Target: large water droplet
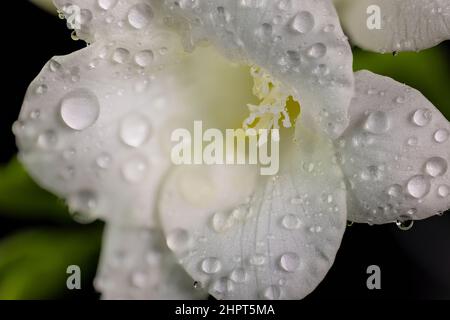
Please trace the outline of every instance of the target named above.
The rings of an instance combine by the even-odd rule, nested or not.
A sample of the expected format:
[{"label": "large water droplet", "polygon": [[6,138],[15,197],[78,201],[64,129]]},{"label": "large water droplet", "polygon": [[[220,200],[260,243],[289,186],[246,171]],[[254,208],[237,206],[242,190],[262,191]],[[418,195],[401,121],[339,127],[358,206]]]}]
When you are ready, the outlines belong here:
[{"label": "large water droplet", "polygon": [[224,232],[229,229],[234,225],[234,220],[231,216],[229,212],[220,211],[215,213],[212,217],[212,221],[211,221],[213,229],[218,233]]},{"label": "large water droplet", "polygon": [[212,257],[211,257],[204,259],[201,263],[201,267],[202,271],[208,274],[213,274],[219,272],[221,269],[221,263],[219,259]]},{"label": "large water droplet", "polygon": [[117,63],[122,64],[128,61],[130,54],[130,53],[127,49],[123,48],[118,48],[116,49],[115,49],[112,56],[112,60]]},{"label": "large water droplet", "polygon": [[96,219],[92,211],[97,208],[98,204],[98,199],[96,193],[90,190],[82,190],[69,196],[67,203],[70,209],[72,216],[77,222],[82,223],[89,223]]},{"label": "large water droplet", "polygon": [[432,157],[426,162],[425,166],[425,170],[427,174],[433,177],[442,176],[446,172],[448,168],[448,164],[446,160],[440,157]]},{"label": "large water droplet", "polygon": [[308,48],[307,53],[308,56],[315,59],[318,59],[324,56],[326,56],[325,55],[327,51],[327,47],[322,43],[315,43],[310,47]]},{"label": "large water droplet", "polygon": [[282,269],[288,272],[294,272],[299,266],[299,261],[300,263],[299,256],[295,253],[290,252],[292,253],[286,253],[281,256],[280,261],[280,265]]},{"label": "large water droplet", "polygon": [[148,138],[150,134],[150,126],[145,116],[141,114],[130,114],[122,121],[120,131],[120,136],[123,142],[129,146],[134,147],[138,147],[144,144]]},{"label": "large water droplet", "polygon": [[434,140],[439,143],[443,143],[447,141],[450,135],[449,131],[445,129],[438,129],[434,134]]},{"label": "large water droplet", "polygon": [[400,219],[396,221],[396,224],[399,229],[403,231],[405,231],[409,230],[413,227],[414,221],[414,220],[408,217],[400,217]]},{"label": "large water droplet", "polygon": [[129,10],[128,15],[128,21],[131,26],[137,29],[141,29],[147,26],[152,18],[153,16],[153,12],[150,6],[146,4],[142,3],[141,3],[134,6]]},{"label": "large water droplet", "polygon": [[98,5],[101,9],[106,10],[108,10],[112,8],[117,4],[118,0],[98,0]]},{"label": "large water droplet", "polygon": [[146,66],[150,65],[153,60],[154,56],[153,52],[150,50],[144,50],[137,53],[136,54],[134,58],[136,64],[142,67],[146,67]]},{"label": "large water droplet", "polygon": [[415,124],[418,126],[423,127],[429,124],[432,118],[432,114],[430,110],[426,109],[418,109],[413,115],[412,119],[414,124]]},{"label": "large water droplet", "polygon": [[438,195],[443,198],[447,197],[450,193],[450,187],[446,185],[440,185],[438,188]]},{"label": "large water droplet", "polygon": [[416,175],[409,180],[407,184],[407,190],[409,194],[413,197],[418,199],[423,197],[428,194],[428,193],[430,189],[430,183],[429,179],[422,175]]},{"label": "large water droplet", "polygon": [[306,11],[302,11],[298,13],[297,13],[293,19],[292,18],[291,26],[292,30],[296,31],[296,32],[304,34],[310,32],[313,28],[315,23],[313,15],[310,12]]},{"label": "large water droplet", "polygon": [[167,246],[172,250],[176,252],[182,252],[188,250],[192,244],[192,240],[187,230],[181,229],[176,229],[170,232],[167,236]]},{"label": "large water droplet", "polygon": [[371,112],[368,116],[364,125],[365,130],[374,134],[380,134],[384,133],[388,131],[390,127],[390,121],[388,116],[385,112],[381,111],[374,111],[376,112]]},{"label": "large water droplet", "polygon": [[62,100],[60,111],[61,117],[65,124],[69,127],[75,130],[83,130],[94,124],[98,118],[100,113],[100,104],[95,94],[89,90],[85,89],[77,89],[67,94]]}]

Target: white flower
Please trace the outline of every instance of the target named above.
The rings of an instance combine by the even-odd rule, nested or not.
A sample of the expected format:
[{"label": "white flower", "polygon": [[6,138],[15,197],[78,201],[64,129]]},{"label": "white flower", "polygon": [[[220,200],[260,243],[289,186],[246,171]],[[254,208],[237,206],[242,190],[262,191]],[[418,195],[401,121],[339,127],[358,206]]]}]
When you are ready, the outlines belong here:
[{"label": "white flower", "polygon": [[[341,29],[336,11],[330,1],[216,0],[145,1],[141,0],[57,0],[56,5],[66,16],[70,5],[81,7],[77,35],[92,45],[70,55],[51,59],[28,90],[20,117],[14,128],[20,150],[20,157],[32,176],[43,186],[66,199],[71,210],[88,213],[80,218],[106,220],[107,226],[97,284],[104,298],[200,298],[207,292],[220,299],[301,299],[315,289],[332,265],[348,220],[374,224],[425,218],[450,208],[448,163],[450,158],[450,124],[435,107],[417,91],[388,78],[364,71],[353,74],[351,49]],[[246,105],[250,104],[254,117],[270,124],[295,113],[293,109],[279,110],[289,96],[301,105],[301,115],[297,117],[294,128],[281,130],[280,173],[273,177],[259,176],[256,166],[172,166],[170,159],[170,133],[177,128],[189,128],[195,120],[202,120],[205,126],[223,129],[236,127],[249,117]],[[439,20],[424,19],[417,32],[402,32],[392,27],[366,47],[382,51],[421,48],[435,44],[449,36],[447,25],[449,8],[445,1],[429,1],[424,6]],[[384,12],[384,21],[391,21],[394,17],[407,26],[415,14],[422,14],[423,1],[396,1],[395,9]],[[270,95],[273,104],[256,107],[258,101],[252,93],[253,81],[255,93],[262,101]],[[362,45],[368,39],[359,28],[350,31]],[[360,1],[342,1],[358,10]],[[404,40],[412,40],[413,46],[402,45]],[[413,2],[414,10],[402,7]],[[193,282],[206,291],[193,289]],[[389,1],[374,1],[383,7]],[[396,15],[404,9],[408,16]]]}]

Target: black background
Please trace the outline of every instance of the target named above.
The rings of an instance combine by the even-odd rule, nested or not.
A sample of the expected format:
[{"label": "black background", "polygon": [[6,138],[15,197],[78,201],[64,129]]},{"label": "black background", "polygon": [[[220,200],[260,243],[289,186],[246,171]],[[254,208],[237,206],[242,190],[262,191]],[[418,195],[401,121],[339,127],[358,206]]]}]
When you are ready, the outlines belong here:
[{"label": "black background", "polygon": [[[355,224],[347,229],[334,265],[325,279],[319,286],[306,300],[331,299],[450,299],[450,213],[415,223],[414,227],[409,231],[401,231],[394,225],[372,226]],[[39,72],[44,64],[53,56],[67,54],[83,46],[82,42],[73,41],[70,37],[70,32],[63,21],[37,8],[25,0],[2,1],[1,14],[1,71],[0,150],[0,163],[7,163],[16,153],[15,141],[11,131],[12,124],[17,118],[24,95],[28,85]],[[368,290],[366,286],[366,268],[373,264],[381,267],[381,290]],[[3,218],[0,214],[0,238],[22,228],[31,226],[21,221]],[[96,297],[91,289],[84,293],[86,297]]]}]

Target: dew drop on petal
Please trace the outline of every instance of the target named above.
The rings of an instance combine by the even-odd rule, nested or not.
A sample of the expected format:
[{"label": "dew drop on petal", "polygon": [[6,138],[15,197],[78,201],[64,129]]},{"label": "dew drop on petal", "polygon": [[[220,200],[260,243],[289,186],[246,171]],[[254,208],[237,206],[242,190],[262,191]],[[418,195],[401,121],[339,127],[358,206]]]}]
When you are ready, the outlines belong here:
[{"label": "dew drop on petal", "polygon": [[310,12],[306,11],[302,11],[298,13],[297,13],[292,20],[291,25],[292,30],[296,32],[304,34],[309,32],[313,29],[315,24],[314,17]]},{"label": "dew drop on petal", "polygon": [[201,262],[201,267],[202,271],[208,274],[214,274],[220,271],[222,266],[220,260],[214,257],[210,257],[205,259]]},{"label": "dew drop on petal", "polygon": [[429,179],[422,175],[417,175],[413,177],[407,182],[407,190],[409,195],[413,197],[418,199],[422,198],[426,195],[427,195],[430,190],[430,183]]},{"label": "dew drop on petal", "polygon": [[128,15],[128,21],[130,25],[136,29],[141,29],[147,26],[152,18],[153,16],[153,12],[150,6],[146,4],[142,3],[135,5],[129,10]]},{"label": "dew drop on petal", "polygon": [[120,64],[122,64],[128,61],[130,54],[130,53],[127,49],[123,48],[119,48],[115,49],[112,56],[112,60],[117,63]]},{"label": "dew drop on petal", "polygon": [[434,140],[438,143],[443,143],[447,141],[450,135],[449,131],[445,129],[438,129],[434,134]]},{"label": "dew drop on petal", "polygon": [[295,253],[289,252],[291,253],[286,253],[281,256],[280,261],[280,265],[282,269],[288,272],[294,272],[299,266],[299,256]]},{"label": "dew drop on petal", "polygon": [[283,227],[289,230],[297,229],[300,227],[301,223],[301,222],[298,216],[292,214],[288,214],[283,217],[281,222]]},{"label": "dew drop on petal", "polygon": [[179,228],[181,229],[176,229],[170,232],[167,236],[166,243],[167,241],[167,246],[172,250],[176,252],[181,252],[189,249],[191,245],[192,240],[190,234],[186,230]]},{"label": "dew drop on petal", "polygon": [[136,183],[142,181],[145,177],[148,169],[148,165],[146,160],[142,157],[136,157],[132,159],[127,161],[126,161],[122,167],[122,174],[125,180],[131,183]]},{"label": "dew drop on petal", "polygon": [[392,197],[399,197],[402,193],[402,187],[398,184],[393,184],[395,185],[391,185],[388,189],[388,195]]},{"label": "dew drop on petal", "polygon": [[376,134],[380,134],[384,133],[388,131],[390,127],[390,121],[388,116],[385,112],[381,111],[376,111],[370,113],[367,118],[364,125],[365,130],[366,130],[371,133]]},{"label": "dew drop on petal", "polygon": [[85,89],[76,89],[65,96],[61,101],[60,114],[63,121],[68,127],[74,130],[83,130],[93,125],[98,119],[100,112],[100,105],[96,95],[89,90]]},{"label": "dew drop on petal", "polygon": [[237,268],[233,269],[230,275],[230,280],[237,283],[243,283],[247,281],[248,277],[248,272],[243,268]]},{"label": "dew drop on petal", "polygon": [[418,126],[423,127],[429,124],[432,118],[432,114],[430,110],[426,109],[418,109],[413,115],[412,119],[414,124]]},{"label": "dew drop on petal", "polygon": [[281,290],[279,286],[275,285],[270,285],[272,286],[269,286],[262,291],[262,296],[264,299],[271,300],[276,300],[280,299],[281,295]]},{"label": "dew drop on petal", "polygon": [[308,57],[315,59],[317,59],[321,58],[325,55],[327,51],[327,47],[322,43],[316,43],[307,49],[307,53]]},{"label": "dew drop on petal", "polygon": [[450,187],[446,185],[440,185],[438,188],[438,195],[443,198],[447,197],[450,193]]},{"label": "dew drop on petal", "polygon": [[97,2],[99,7],[104,10],[108,10],[112,8],[117,4],[118,0],[98,0]]},{"label": "dew drop on petal", "polygon": [[120,133],[120,137],[123,142],[127,145],[133,147],[139,147],[144,144],[150,135],[150,126],[147,120],[144,115],[138,114],[130,114],[121,122]]},{"label": "dew drop on petal", "polygon": [[137,53],[136,54],[134,58],[136,64],[142,67],[146,67],[146,66],[150,65],[153,60],[154,56],[152,51],[150,50],[144,50]]},{"label": "dew drop on petal", "polygon": [[425,166],[425,170],[427,174],[433,177],[441,176],[446,173],[446,172],[448,168],[448,164],[446,160],[440,157],[432,157],[426,162]]}]

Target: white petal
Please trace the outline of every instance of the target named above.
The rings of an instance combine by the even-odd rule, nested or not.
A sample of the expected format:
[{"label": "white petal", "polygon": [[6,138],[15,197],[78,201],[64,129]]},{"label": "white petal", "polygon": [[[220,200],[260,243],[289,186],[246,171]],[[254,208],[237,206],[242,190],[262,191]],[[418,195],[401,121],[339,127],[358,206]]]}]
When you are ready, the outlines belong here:
[{"label": "white petal", "polygon": [[[14,127],[20,151],[20,157],[38,183],[67,200],[72,210],[88,213],[91,220],[97,218],[122,220],[127,224],[154,226],[154,201],[159,183],[170,165],[171,135],[175,128],[191,128],[194,120],[203,120],[205,127],[230,128],[242,121],[247,113],[244,106],[252,97],[251,90],[252,82],[247,70],[232,66],[224,59],[209,49],[200,49],[195,54],[184,58],[179,42],[171,41],[172,33],[155,31],[150,40],[133,43],[129,38],[120,38],[106,42],[97,42],[85,49],[64,57],[56,57],[47,64],[28,90],[19,120]],[[223,77],[209,77],[211,70],[218,72]],[[177,65],[174,56],[183,61]],[[234,106],[231,110],[227,108],[229,103]],[[216,107],[215,112],[210,112],[212,107]]]},{"label": "white petal", "polygon": [[214,296],[219,299],[301,299],[311,292],[322,280],[334,261],[346,225],[346,209],[345,188],[340,168],[332,163],[333,148],[330,141],[303,128],[297,145],[291,144],[280,164],[281,169],[278,175],[271,177],[258,176],[257,168],[245,166],[192,166],[178,167],[171,172],[161,193],[160,214],[168,245],[178,257],[188,273]]},{"label": "white petal", "polygon": [[287,85],[301,104],[303,113],[312,115],[315,121],[320,122],[324,130],[334,137],[340,134],[347,124],[347,109],[353,93],[352,54],[347,40],[342,31],[335,9],[329,0],[308,1],[304,0],[298,1],[247,0],[239,1],[217,0],[175,1],[165,1],[166,8],[179,20],[180,16],[184,18],[180,22],[187,38],[186,43],[194,43],[206,39],[221,49],[223,53],[245,63],[262,67],[274,77]]},{"label": "white petal", "polygon": [[190,278],[176,261],[173,255],[166,246],[162,232],[156,229],[150,229],[139,227],[127,227],[107,224],[104,237],[99,268],[95,283],[96,289],[102,293],[102,298],[107,300],[116,299],[158,300],[163,299],[202,299],[207,297],[207,293],[199,289],[194,288],[194,281]]},{"label": "white petal", "polygon": [[[152,217],[154,196],[160,179],[170,164],[163,149],[162,138],[169,121],[176,115],[177,107],[182,103],[177,96],[167,94],[167,89],[172,83],[171,77],[164,73],[153,73],[137,65],[134,61],[139,54],[153,52],[153,46],[133,46],[118,40],[107,44],[99,42],[87,48],[64,57],[56,57],[49,61],[40,74],[30,86],[25,98],[19,119],[13,128],[17,138],[21,159],[37,182],[56,194],[65,198],[73,211],[87,213],[82,219],[115,218],[123,219],[128,222],[135,221],[148,226],[155,225]],[[148,68],[156,68],[162,60],[155,50],[154,61]]]},{"label": "white petal", "polygon": [[450,208],[450,172],[448,167],[450,162],[450,124],[445,118],[420,92],[386,77],[381,76],[365,71],[356,73],[357,92],[350,108],[351,124],[337,144],[339,150],[338,157],[349,182],[348,204],[349,220],[378,224],[400,220],[426,218]]},{"label": "white petal", "polygon": [[[337,6],[344,28],[354,43],[364,49],[380,52],[415,51],[430,48],[445,40],[450,39],[450,1],[444,0],[339,0]],[[380,11],[381,23],[377,28],[373,28],[372,16]]]}]

